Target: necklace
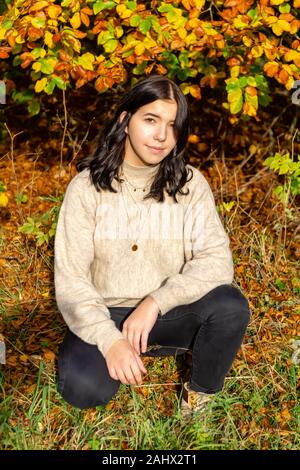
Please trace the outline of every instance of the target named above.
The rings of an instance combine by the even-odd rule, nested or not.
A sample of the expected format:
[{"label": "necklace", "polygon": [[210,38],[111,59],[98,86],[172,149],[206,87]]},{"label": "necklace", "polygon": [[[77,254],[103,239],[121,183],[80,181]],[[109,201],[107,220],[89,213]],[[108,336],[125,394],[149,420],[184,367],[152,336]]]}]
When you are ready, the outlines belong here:
[{"label": "necklace", "polygon": [[[151,185],[149,184],[142,188],[139,188],[132,185],[128,180],[123,173],[122,176],[124,177],[124,181],[130,185],[134,190],[135,191],[138,189],[144,190],[142,191],[145,192],[146,188]],[[131,250],[136,252],[138,248],[137,241],[139,237],[141,232],[141,227],[140,229],[137,238],[132,241],[134,241],[132,245],[131,246]],[[130,226],[128,213],[123,192],[123,189],[121,185],[121,192],[123,200],[123,201],[126,211],[128,222],[128,226]],[[128,190],[128,191],[135,205],[138,207],[138,205],[132,195],[129,189]],[[152,201],[148,209],[145,220],[147,220],[153,201]],[[142,209],[141,211],[140,209],[139,225],[140,227]],[[142,228],[144,225],[143,223]]]}]

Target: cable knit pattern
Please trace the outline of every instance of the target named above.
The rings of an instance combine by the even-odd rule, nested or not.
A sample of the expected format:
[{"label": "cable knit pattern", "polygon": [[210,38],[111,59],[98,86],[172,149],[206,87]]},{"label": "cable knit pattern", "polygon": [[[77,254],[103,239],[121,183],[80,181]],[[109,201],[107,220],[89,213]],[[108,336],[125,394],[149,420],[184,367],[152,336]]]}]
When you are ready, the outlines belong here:
[{"label": "cable knit pattern", "polygon": [[[90,182],[88,168],[77,174],[68,184],[60,211],[55,238],[55,257],[54,272],[56,303],[70,330],[87,343],[96,344],[104,356],[113,343],[124,337],[110,318],[108,307],[135,307],[147,296],[151,296],[158,305],[162,315],[177,306],[194,302],[219,285],[233,282],[234,269],[229,239],[218,215],[213,194],[207,180],[197,168],[187,165],[193,172],[193,178],[185,184],[184,193],[188,187],[191,192],[186,196],[177,193],[178,204],[165,192],[165,200],[162,204],[152,199],[142,200],[146,193],[139,189],[135,191],[124,182],[113,181],[112,186],[119,192],[97,191]],[[160,166],[138,167],[124,161],[122,167],[125,176],[134,186],[141,188],[153,179]],[[137,251],[132,251],[131,246],[139,233]]]}]

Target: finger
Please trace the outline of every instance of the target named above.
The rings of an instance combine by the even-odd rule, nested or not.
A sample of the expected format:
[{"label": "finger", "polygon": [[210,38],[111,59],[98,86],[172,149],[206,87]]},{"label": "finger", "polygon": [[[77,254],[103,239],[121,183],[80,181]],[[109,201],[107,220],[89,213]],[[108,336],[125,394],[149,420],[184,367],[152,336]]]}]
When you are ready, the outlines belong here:
[{"label": "finger", "polygon": [[114,368],[112,368],[110,369],[112,370],[108,369],[109,370],[109,374],[112,379],[117,380],[118,380],[118,377]]},{"label": "finger", "polygon": [[147,348],[148,335],[149,334],[145,331],[142,332],[141,341],[141,350],[144,354],[146,352]]},{"label": "finger", "polygon": [[142,377],[141,373],[140,368],[137,362],[133,362],[131,365],[132,374],[133,374],[135,380],[135,384],[137,385],[142,383]]},{"label": "finger", "polygon": [[138,364],[140,369],[143,373],[147,373],[147,371],[141,359],[137,354],[136,356],[136,360]]},{"label": "finger", "polygon": [[134,342],[133,346],[135,350],[138,353],[136,354],[140,354],[140,342],[141,336],[139,332],[136,332],[133,338],[133,344]]},{"label": "finger", "polygon": [[131,366],[132,368],[132,364],[130,364],[124,371],[125,376],[130,385],[135,385],[137,384],[136,379],[134,375]]},{"label": "finger", "polygon": [[134,344],[133,331],[128,330],[127,335],[127,339],[132,347],[134,348]]},{"label": "finger", "polygon": [[129,385],[129,383],[126,376],[123,372],[124,371],[120,370],[117,373],[118,377],[121,382],[122,383],[128,385]]}]

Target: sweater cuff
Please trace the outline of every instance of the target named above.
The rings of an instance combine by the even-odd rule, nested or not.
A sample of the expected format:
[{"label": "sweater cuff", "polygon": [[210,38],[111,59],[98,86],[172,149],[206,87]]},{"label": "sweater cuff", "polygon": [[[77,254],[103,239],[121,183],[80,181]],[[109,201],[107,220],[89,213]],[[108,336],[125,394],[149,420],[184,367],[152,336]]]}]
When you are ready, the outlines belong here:
[{"label": "sweater cuff", "polygon": [[125,339],[121,331],[116,328],[111,331],[107,332],[104,333],[106,334],[101,334],[101,336],[97,341],[97,346],[99,350],[105,358],[108,351],[113,344],[117,341],[121,339]]},{"label": "sweater cuff", "polygon": [[159,315],[163,316],[164,315],[170,310],[178,305],[178,303],[173,301],[175,300],[173,299],[168,299],[167,297],[162,290],[164,288],[160,288],[155,291],[154,291],[149,294],[157,304],[160,310],[160,311]]}]

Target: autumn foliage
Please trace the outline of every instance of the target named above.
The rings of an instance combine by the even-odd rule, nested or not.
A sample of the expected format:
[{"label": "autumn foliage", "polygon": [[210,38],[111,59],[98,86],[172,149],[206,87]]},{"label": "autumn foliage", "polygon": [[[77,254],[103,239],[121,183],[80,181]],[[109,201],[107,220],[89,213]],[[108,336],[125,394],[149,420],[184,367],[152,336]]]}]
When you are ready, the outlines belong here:
[{"label": "autumn foliage", "polygon": [[[35,1],[31,0],[6,1],[6,6],[0,17],[0,57],[3,61],[0,71],[6,86],[7,95],[16,101],[28,101],[30,114],[39,114],[39,93],[52,94],[56,88],[63,90],[74,87],[78,89],[91,82],[99,94],[127,81],[129,77],[134,81],[152,72],[166,75],[179,82],[184,93],[189,94],[196,100],[200,100],[207,87],[216,90],[216,99],[220,100],[232,123],[241,118],[258,117],[259,107],[267,105],[272,98],[272,93],[278,85],[291,94],[296,81],[300,79],[300,42],[296,34],[300,26],[299,14],[300,0],[218,0],[212,1],[198,0],[166,1],[107,0],[65,0],[61,2],[54,0]],[[23,81],[24,73],[28,78],[26,90]]]}]

